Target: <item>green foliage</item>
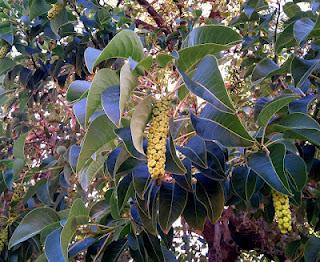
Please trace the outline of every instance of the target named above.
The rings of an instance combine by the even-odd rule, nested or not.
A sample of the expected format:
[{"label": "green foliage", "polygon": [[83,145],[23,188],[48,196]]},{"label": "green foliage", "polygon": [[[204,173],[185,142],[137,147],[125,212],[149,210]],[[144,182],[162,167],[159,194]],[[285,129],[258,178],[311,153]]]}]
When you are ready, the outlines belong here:
[{"label": "green foliage", "polygon": [[[251,0],[244,2],[234,18],[220,10],[210,13],[210,17],[200,17],[200,1],[189,4],[172,1],[169,13],[163,8],[161,15],[151,6],[139,11],[128,1],[119,2],[119,7],[93,0],[65,1],[32,0],[28,1],[1,1],[0,6],[0,47],[4,56],[0,59],[0,157],[1,228],[9,229],[9,241],[0,256],[7,261],[58,261],[128,261],[177,261],[184,258],[180,249],[174,249],[172,242],[175,231],[174,224],[180,217],[184,227],[197,232],[206,231],[206,225],[226,223],[231,213],[244,212],[269,224],[273,221],[272,190],[289,196],[294,222],[292,232],[285,237],[279,252],[277,242],[271,252],[259,246],[255,248],[277,261],[286,258],[296,261],[317,261],[320,251],[319,237],[320,223],[319,185],[320,155],[319,71],[320,5],[315,1],[289,2],[280,7],[261,1]],[[172,98],[169,130],[165,141],[165,175],[157,180],[150,177],[146,156],[151,115],[155,102],[164,97]],[[238,239],[229,232],[235,243],[241,247]],[[271,224],[273,235],[281,234]]]}]

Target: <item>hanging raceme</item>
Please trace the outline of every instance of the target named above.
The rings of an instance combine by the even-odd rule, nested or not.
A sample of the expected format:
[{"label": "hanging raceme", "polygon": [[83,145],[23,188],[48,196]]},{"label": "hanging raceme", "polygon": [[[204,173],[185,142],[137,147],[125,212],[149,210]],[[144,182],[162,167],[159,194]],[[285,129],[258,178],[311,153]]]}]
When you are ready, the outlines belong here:
[{"label": "hanging raceme", "polygon": [[282,194],[275,191],[272,191],[273,205],[274,203],[275,213],[275,217],[278,223],[278,226],[282,234],[286,234],[292,230],[291,219],[291,213],[289,204],[289,200],[288,196]]},{"label": "hanging raceme", "polygon": [[48,12],[47,16],[49,20],[51,20],[55,18],[55,17],[59,15],[60,12],[64,9],[65,5],[65,3],[57,3],[52,6],[52,7]]},{"label": "hanging raceme", "polygon": [[7,244],[8,240],[8,227],[6,226],[0,230],[0,254],[4,248]]},{"label": "hanging raceme", "polygon": [[6,41],[2,41],[0,44],[1,48],[0,46],[0,59],[3,59],[9,52],[11,48],[11,47]]},{"label": "hanging raceme", "polygon": [[165,175],[166,147],[166,140],[168,133],[169,127],[170,105],[170,100],[167,96],[155,102],[152,112],[152,118],[150,127],[148,135],[148,146],[147,151],[148,169],[150,174],[153,179],[161,179]]}]

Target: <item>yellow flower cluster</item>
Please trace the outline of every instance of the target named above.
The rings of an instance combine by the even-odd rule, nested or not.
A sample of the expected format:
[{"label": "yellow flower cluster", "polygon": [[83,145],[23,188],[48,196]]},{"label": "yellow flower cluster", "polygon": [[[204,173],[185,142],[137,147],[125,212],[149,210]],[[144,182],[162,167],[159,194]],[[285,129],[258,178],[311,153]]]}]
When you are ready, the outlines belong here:
[{"label": "yellow flower cluster", "polygon": [[11,47],[7,42],[3,41],[3,42],[0,49],[0,59],[3,59],[9,52],[11,48]]},{"label": "yellow flower cluster", "polygon": [[2,252],[4,248],[7,243],[8,239],[8,228],[6,225],[6,227],[0,230],[0,252]]},{"label": "yellow flower cluster", "polygon": [[275,215],[278,222],[278,226],[282,234],[286,234],[292,230],[291,219],[291,213],[289,205],[289,200],[288,196],[282,194],[275,191],[272,191],[273,204],[274,204],[275,211]]},{"label": "yellow flower cluster", "polygon": [[11,199],[11,202],[15,203],[21,200],[24,194],[24,188],[22,184],[18,184],[14,189],[14,191],[13,195]]},{"label": "yellow flower cluster", "polygon": [[153,179],[159,179],[163,177],[165,173],[165,166],[166,156],[165,157],[166,150],[166,140],[169,128],[170,101],[168,98],[163,98],[156,102],[153,108],[152,113],[152,118],[150,127],[148,135],[148,146],[147,151],[148,169],[150,174]]},{"label": "yellow flower cluster", "polygon": [[57,3],[52,6],[52,7],[48,12],[47,16],[49,20],[52,20],[53,19],[64,9],[65,5],[66,4],[61,3]]}]

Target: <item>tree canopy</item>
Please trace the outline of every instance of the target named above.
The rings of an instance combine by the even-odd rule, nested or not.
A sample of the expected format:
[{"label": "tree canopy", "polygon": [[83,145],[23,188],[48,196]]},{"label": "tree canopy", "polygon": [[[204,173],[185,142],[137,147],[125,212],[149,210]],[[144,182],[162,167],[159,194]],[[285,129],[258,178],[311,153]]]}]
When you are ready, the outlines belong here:
[{"label": "tree canopy", "polygon": [[[320,63],[320,4],[319,0],[269,1],[258,0],[236,1],[195,1],[173,0],[167,1],[29,0],[2,0],[0,7],[0,261],[188,261],[299,261],[314,262],[320,260],[320,115],[319,111]],[[208,252],[196,251],[190,240],[196,234],[208,244]],[[180,238],[184,245],[176,246],[175,238]]]}]

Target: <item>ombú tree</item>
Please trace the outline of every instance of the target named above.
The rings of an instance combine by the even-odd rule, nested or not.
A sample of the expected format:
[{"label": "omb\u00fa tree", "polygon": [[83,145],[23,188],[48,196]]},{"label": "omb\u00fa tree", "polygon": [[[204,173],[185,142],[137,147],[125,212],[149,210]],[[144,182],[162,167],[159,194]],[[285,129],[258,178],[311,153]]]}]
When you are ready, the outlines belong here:
[{"label": "omb\u00fa tree", "polygon": [[[241,251],[254,249],[268,260],[316,261],[320,251],[318,190],[320,132],[319,117],[319,4],[314,2],[268,4],[262,1],[246,1],[233,18],[224,5],[213,4],[209,17],[202,16],[198,9],[202,2],[196,2],[189,6],[182,1],[170,3],[171,13],[159,10],[146,1],[137,1],[143,10],[134,9],[130,2],[120,1],[114,7],[94,1],[61,1],[27,0],[0,3],[1,30],[0,69],[2,85],[0,90],[1,118],[1,174],[0,179],[1,201],[1,260],[6,261],[68,261],[72,260],[91,261],[171,261],[192,259],[173,247],[174,222],[180,219],[190,230],[203,235],[209,246],[208,261],[236,261]],[[138,13],[147,13],[146,21],[136,17]]]}]

